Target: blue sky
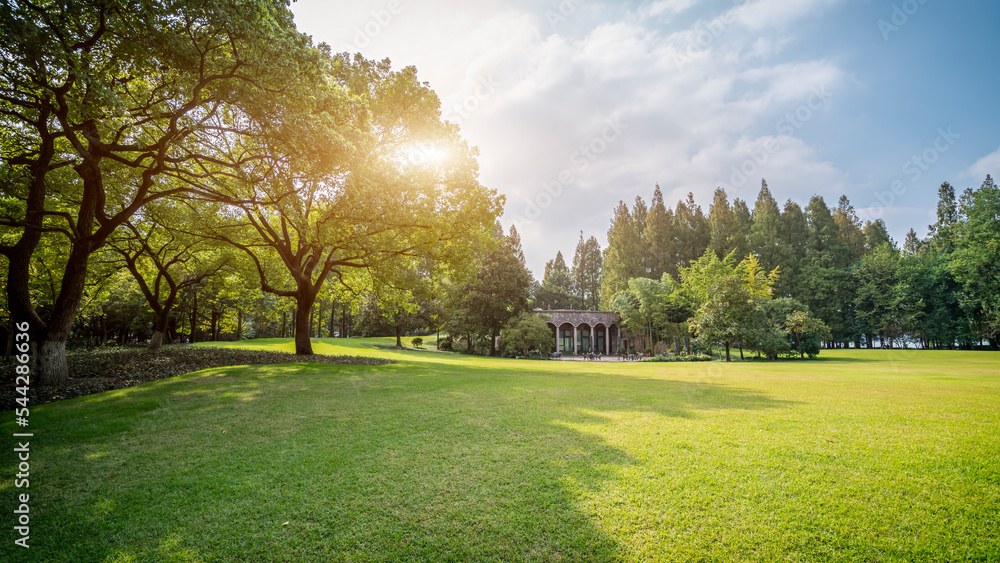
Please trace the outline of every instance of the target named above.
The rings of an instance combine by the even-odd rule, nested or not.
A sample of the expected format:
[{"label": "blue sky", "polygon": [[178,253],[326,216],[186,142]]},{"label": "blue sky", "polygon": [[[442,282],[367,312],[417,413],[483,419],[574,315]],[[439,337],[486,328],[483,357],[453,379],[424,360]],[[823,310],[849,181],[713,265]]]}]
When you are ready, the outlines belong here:
[{"label": "blue sky", "polygon": [[753,205],[763,177],[780,204],[789,198],[802,204],[818,193],[832,206],[845,193],[864,219],[883,218],[898,242],[912,226],[922,237],[933,220],[938,185],[947,180],[960,189],[979,186],[986,173],[1000,174],[1000,135],[998,131],[1000,67],[1000,3],[968,0],[666,0],[638,2],[484,0],[479,2],[394,0],[331,3],[324,0],[300,0],[292,5],[299,29],[339,51],[360,52],[370,58],[390,58],[396,68],[413,64],[441,97],[444,116],[460,124],[464,138],[480,149],[481,182],[508,196],[503,224],[517,224],[531,270],[540,276],[544,262],[561,250],[570,260],[580,233],[597,236],[603,248],[615,204],[641,196],[648,202],[657,182],[670,206],[691,191],[706,213],[716,186]]}]

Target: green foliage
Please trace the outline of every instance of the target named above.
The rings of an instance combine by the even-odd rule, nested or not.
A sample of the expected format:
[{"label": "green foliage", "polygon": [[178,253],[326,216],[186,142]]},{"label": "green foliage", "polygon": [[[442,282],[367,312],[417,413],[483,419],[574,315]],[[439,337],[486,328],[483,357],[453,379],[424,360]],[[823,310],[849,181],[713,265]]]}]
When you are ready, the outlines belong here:
[{"label": "green foliage", "polygon": [[552,331],[546,323],[550,317],[543,315],[539,315],[527,312],[521,312],[517,317],[513,318],[505,324],[501,332],[501,338],[504,351],[506,356],[528,356],[531,350],[536,350],[543,354],[547,354],[556,347]]},{"label": "green foliage", "polygon": [[581,308],[593,310],[597,309],[600,303],[600,289],[602,266],[602,257],[600,245],[594,235],[585,241],[582,232],[574,254],[572,274],[572,285],[576,301]]},{"label": "green foliage", "polygon": [[419,337],[416,337],[412,338],[411,343],[414,347],[420,347],[422,346],[424,341],[423,338]]},{"label": "green foliage", "polygon": [[1000,190],[989,174],[980,187],[964,202],[960,212],[964,220],[955,229],[955,250],[948,262],[948,268],[961,288],[958,299],[963,309],[972,321],[977,335],[989,339],[994,349],[1000,348]]},{"label": "green foliage", "polygon": [[651,362],[655,363],[668,362],[698,362],[713,361],[713,357],[706,355],[658,355],[640,359],[641,362]]},{"label": "green foliage", "polygon": [[621,200],[616,208],[608,234],[608,246],[604,251],[600,295],[602,296],[601,309],[607,309],[611,299],[616,293],[627,288],[630,279],[645,276],[644,259],[647,245],[642,238],[647,210],[641,198],[637,197],[633,212]]}]

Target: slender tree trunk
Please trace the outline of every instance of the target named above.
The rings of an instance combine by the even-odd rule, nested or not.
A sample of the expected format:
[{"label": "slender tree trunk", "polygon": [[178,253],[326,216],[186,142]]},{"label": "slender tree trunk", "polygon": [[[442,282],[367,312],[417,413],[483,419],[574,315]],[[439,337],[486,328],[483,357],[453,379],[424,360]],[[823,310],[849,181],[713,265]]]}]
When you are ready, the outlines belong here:
[{"label": "slender tree trunk", "polygon": [[741,344],[739,347],[739,348],[741,360],[742,360],[746,359],[744,357],[743,348]]},{"label": "slender tree trunk", "polygon": [[192,305],[192,309],[190,317],[190,336],[189,340],[192,344],[196,342],[197,312],[198,312],[198,294],[195,290]]},{"label": "slender tree trunk", "polygon": [[237,329],[236,340],[242,340],[243,324],[243,314],[242,310],[238,310],[237,315]]},{"label": "slender tree trunk", "polygon": [[336,325],[337,304],[330,300],[330,338],[333,338],[333,329]]},{"label": "slender tree trunk", "polygon": [[401,342],[401,330],[398,324],[395,328],[396,343],[396,347],[400,349],[404,348]]},{"label": "slender tree trunk", "polygon": [[731,362],[730,353],[730,344],[727,340],[725,343],[725,358],[727,362]]}]

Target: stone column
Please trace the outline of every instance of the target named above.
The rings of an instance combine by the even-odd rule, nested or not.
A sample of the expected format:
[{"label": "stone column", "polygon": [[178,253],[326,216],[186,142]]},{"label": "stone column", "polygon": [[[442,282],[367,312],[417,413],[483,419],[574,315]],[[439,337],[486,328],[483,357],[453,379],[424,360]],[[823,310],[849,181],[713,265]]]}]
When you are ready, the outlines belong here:
[{"label": "stone column", "polygon": [[574,323],[573,328],[573,336],[572,353],[575,357],[576,354],[577,348],[577,327]]}]

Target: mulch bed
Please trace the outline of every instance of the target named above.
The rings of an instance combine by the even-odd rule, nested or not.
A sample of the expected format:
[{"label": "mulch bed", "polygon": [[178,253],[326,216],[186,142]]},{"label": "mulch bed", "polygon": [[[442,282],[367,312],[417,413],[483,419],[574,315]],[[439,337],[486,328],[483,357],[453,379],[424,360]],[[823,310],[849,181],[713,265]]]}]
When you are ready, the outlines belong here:
[{"label": "mulch bed", "polygon": [[[294,363],[319,363],[365,365],[384,365],[396,362],[387,359],[353,356],[333,356],[321,355],[301,356],[289,353],[231,348],[208,348],[179,345],[165,347],[155,352],[135,347],[110,347],[69,351],[67,357],[70,376],[66,383],[55,386],[40,386],[32,380],[27,394],[30,406],[123,388],[209,368],[240,365]],[[23,396],[15,389],[14,363],[0,363],[0,371],[4,384],[0,392],[0,411],[12,410],[17,406],[14,399]]]}]

